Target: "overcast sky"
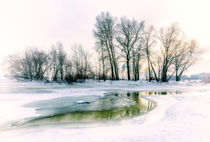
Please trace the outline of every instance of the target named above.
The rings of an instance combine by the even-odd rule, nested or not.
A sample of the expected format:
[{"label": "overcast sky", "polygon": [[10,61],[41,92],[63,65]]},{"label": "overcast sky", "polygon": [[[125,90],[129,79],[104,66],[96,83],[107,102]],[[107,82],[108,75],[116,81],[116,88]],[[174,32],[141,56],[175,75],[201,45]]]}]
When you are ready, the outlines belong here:
[{"label": "overcast sky", "polygon": [[[126,16],[129,18],[134,18],[140,21],[145,20],[147,25],[152,24],[157,28],[164,26],[169,26],[171,23],[178,22],[180,26],[189,37],[197,39],[201,46],[205,48],[206,52],[202,55],[202,59],[187,72],[191,74],[202,72],[210,72],[210,21],[209,17],[210,9],[210,2],[207,0],[0,0],[0,62],[3,62],[5,58],[10,54],[23,51],[27,46],[34,46],[45,49],[50,48],[50,46],[60,40],[66,48],[70,48],[75,43],[83,45],[86,48],[92,48],[94,45],[94,40],[92,31],[94,27],[95,19],[98,14],[103,11],[109,11],[112,15],[117,17]],[[0,66],[0,73],[5,72]]]}]

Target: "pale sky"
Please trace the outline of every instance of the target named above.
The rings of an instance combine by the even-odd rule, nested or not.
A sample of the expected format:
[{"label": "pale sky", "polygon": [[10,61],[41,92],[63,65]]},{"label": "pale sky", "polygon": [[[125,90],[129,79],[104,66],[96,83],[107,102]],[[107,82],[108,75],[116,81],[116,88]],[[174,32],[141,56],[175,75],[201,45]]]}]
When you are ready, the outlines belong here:
[{"label": "pale sky", "polygon": [[[178,22],[180,26],[189,37],[197,39],[202,47],[205,49],[205,54],[203,55],[201,60],[188,71],[189,74],[193,74],[201,72],[210,72],[210,20],[209,16],[210,12],[210,1],[206,0],[0,0],[0,58],[1,66],[5,64],[4,59],[10,54],[17,52],[21,53],[26,47],[33,46],[40,48],[47,49],[49,48],[58,41],[62,42],[65,48],[69,48],[75,43],[83,45],[86,48],[93,48],[94,44],[93,30],[96,16],[100,14],[103,11],[109,11],[112,15],[117,17],[126,16],[129,18],[134,18],[140,21],[145,20],[147,25],[153,24],[157,28],[164,26],[169,26],[171,23]],[[0,66],[0,74],[6,72]]]}]

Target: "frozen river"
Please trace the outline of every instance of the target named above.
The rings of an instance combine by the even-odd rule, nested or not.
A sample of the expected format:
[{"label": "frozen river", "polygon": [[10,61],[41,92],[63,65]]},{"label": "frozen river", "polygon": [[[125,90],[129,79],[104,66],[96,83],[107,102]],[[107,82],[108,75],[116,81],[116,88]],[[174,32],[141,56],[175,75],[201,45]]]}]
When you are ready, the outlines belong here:
[{"label": "frozen river", "polygon": [[162,84],[123,81],[99,83],[97,82],[90,82],[83,84],[66,85],[64,84],[47,84],[35,82],[17,82],[16,80],[5,78],[0,78],[0,139],[4,142],[36,142],[40,141],[65,142],[69,141],[74,142],[83,141],[87,142],[110,141],[116,141],[159,142],[184,142],[189,141],[198,142],[208,142],[210,139],[210,110],[210,85],[197,82],[189,82]]}]

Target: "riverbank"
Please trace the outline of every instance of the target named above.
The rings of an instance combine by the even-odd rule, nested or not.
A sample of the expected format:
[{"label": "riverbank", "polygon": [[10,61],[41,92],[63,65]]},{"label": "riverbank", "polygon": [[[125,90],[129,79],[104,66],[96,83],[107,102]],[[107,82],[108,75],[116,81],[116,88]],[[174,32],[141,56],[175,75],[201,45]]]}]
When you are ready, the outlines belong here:
[{"label": "riverbank", "polygon": [[[154,93],[146,93],[142,96],[157,103],[157,107],[153,110],[144,115],[122,120],[117,123],[107,123],[99,124],[81,125],[78,127],[65,124],[66,125],[58,125],[36,126],[0,132],[0,137],[3,142],[34,142],[41,141],[64,142],[69,141],[73,142],[84,141],[118,141],[157,142],[161,142],[165,141],[170,142],[191,141],[192,142],[203,141],[207,142],[210,138],[209,129],[210,121],[210,114],[209,110],[210,106],[210,85],[200,82],[161,83],[163,84],[141,82],[123,81],[92,82],[92,81],[81,84],[77,83],[73,85],[57,84],[45,84],[34,82],[19,82],[5,78],[0,80],[0,124],[3,124],[19,120],[38,115],[33,108],[24,107],[25,104],[31,103],[37,101],[49,100],[58,98],[71,96],[72,97],[93,95],[94,96],[102,96],[108,92],[126,92],[131,91],[152,92]],[[159,91],[168,93],[166,94],[154,94]]]}]

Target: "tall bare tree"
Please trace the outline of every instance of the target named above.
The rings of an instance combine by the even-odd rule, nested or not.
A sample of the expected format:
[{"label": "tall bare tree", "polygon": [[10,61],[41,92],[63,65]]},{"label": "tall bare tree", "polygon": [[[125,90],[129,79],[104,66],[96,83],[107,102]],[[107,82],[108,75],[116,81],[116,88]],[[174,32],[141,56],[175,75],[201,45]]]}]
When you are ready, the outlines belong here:
[{"label": "tall bare tree", "polygon": [[88,74],[91,70],[90,65],[90,54],[84,50],[82,46],[80,44],[79,46],[75,45],[72,49],[72,53],[73,53],[71,58],[73,66],[75,69],[75,73],[76,79],[83,82],[84,81],[88,78]]},{"label": "tall bare tree", "polygon": [[117,63],[116,49],[113,41],[115,37],[116,31],[116,18],[112,17],[108,12],[106,13],[102,12],[101,14],[96,17],[96,20],[95,29],[93,30],[94,34],[95,37],[98,42],[102,44],[100,45],[103,46],[107,49],[106,50],[109,60],[111,72],[111,75],[112,79],[116,79],[117,80],[119,79],[118,62]]},{"label": "tall bare tree", "polygon": [[199,53],[200,55],[199,49],[199,45],[198,47],[197,41],[193,40],[187,41],[180,40],[179,42],[178,40],[178,45],[176,50],[175,59],[175,63],[174,61],[176,76],[176,81],[180,81],[182,75],[191,65],[195,63],[195,62],[198,58]]},{"label": "tall bare tree", "polygon": [[179,25],[173,24],[169,27],[163,28],[160,29],[158,37],[161,44],[162,44],[161,49],[161,58],[162,62],[161,77],[161,81],[163,82],[167,82],[170,78],[175,72],[172,73],[168,79],[168,74],[169,68],[174,62],[175,57],[177,40],[179,39],[180,34],[180,30],[178,26]]},{"label": "tall bare tree", "polygon": [[121,51],[126,62],[127,68],[127,77],[129,81],[131,79],[130,72],[130,62],[132,58],[132,51],[138,42],[141,38],[141,36],[140,35],[144,28],[144,23],[143,21],[141,22],[140,23],[133,19],[134,20],[130,20],[125,17],[123,17],[117,27],[117,35],[116,39],[120,46],[119,47]]},{"label": "tall bare tree", "polygon": [[[102,78],[105,82],[107,78],[108,67],[107,66],[107,56],[108,58],[107,53],[105,47],[103,46],[99,43],[95,48],[95,49],[99,56],[99,80]],[[101,72],[102,69],[102,74]]]},{"label": "tall bare tree", "polygon": [[132,49],[132,53],[133,69],[133,77],[135,81],[139,80],[140,76],[140,69],[141,65],[140,62],[142,58],[143,60],[144,55],[145,57],[145,53],[144,50],[145,52],[144,45],[143,46],[144,42],[143,40],[138,43],[139,45],[136,47]]},{"label": "tall bare tree", "polygon": [[151,61],[152,47],[155,45],[156,41],[156,35],[155,30],[153,26],[149,26],[147,30],[146,28],[144,35],[145,51],[147,60],[148,76],[148,80],[150,83],[152,79],[153,80],[154,77],[152,75],[152,65]]},{"label": "tall bare tree", "polygon": [[61,42],[56,43],[58,44],[52,46],[52,48],[50,52],[51,62],[52,78],[55,81],[63,81],[64,79],[64,73],[65,63],[67,60],[67,55],[65,51],[64,50],[63,46]]}]

